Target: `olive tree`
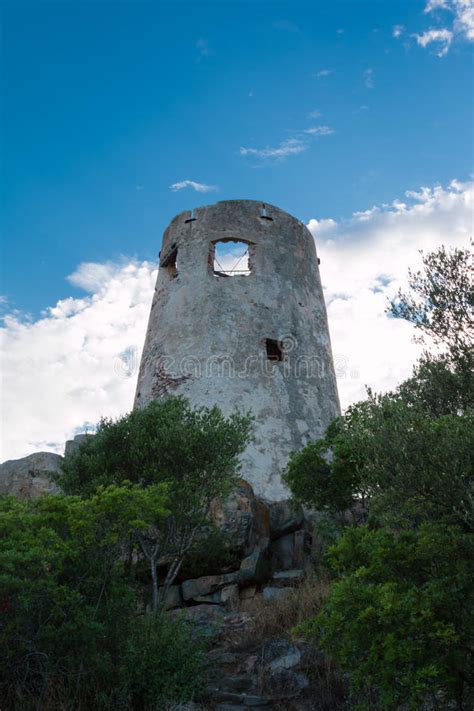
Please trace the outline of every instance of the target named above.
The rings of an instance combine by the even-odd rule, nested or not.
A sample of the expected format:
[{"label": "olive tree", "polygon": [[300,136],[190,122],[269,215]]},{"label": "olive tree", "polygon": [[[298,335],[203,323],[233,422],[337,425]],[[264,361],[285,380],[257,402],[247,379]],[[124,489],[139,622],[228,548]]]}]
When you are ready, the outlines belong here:
[{"label": "olive tree", "polygon": [[193,408],[184,397],[170,397],[151,403],[116,420],[102,419],[95,436],[86,438],[77,449],[66,456],[62,464],[62,471],[54,477],[65,493],[92,496],[100,487],[127,481],[145,488],[160,483],[166,485],[166,516],[159,515],[153,520],[149,504],[142,500],[141,504],[147,507],[146,518],[148,527],[137,528],[136,540],[150,567],[153,590],[153,608],[158,605],[158,585],[157,566],[162,565],[168,568],[163,585],[165,592],[174,581],[185,559],[199,538],[209,526],[208,514],[212,500],[229,494],[237,480],[241,466],[239,458],[251,437],[251,415],[235,412],[228,417],[224,416],[218,407]]}]

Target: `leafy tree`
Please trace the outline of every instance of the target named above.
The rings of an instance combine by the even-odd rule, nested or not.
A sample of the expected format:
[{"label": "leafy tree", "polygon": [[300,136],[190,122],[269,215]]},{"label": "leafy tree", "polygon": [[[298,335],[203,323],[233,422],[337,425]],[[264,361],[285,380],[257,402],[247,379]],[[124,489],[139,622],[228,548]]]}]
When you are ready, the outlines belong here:
[{"label": "leafy tree", "polygon": [[[415,369],[414,376],[401,388],[402,395],[416,398],[432,409],[433,414],[447,414],[445,407],[457,407],[459,412],[472,411],[474,405],[473,360],[474,324],[474,283],[472,277],[472,252],[468,249],[456,249],[448,250],[443,246],[437,250],[423,256],[423,269],[415,272],[409,269],[408,292],[399,291],[397,297],[391,301],[388,312],[396,318],[403,318],[414,325],[418,335],[415,339],[429,348]],[[434,388],[435,396],[430,395]]]},{"label": "leafy tree", "polygon": [[292,456],[283,475],[283,479],[291,491],[294,502],[303,505],[311,507],[319,511],[339,512],[349,509],[354,502],[356,496],[364,493],[361,489],[358,468],[358,459],[357,452],[351,451],[341,433],[344,420],[334,422],[329,428],[325,437],[319,441],[311,442],[304,448]]},{"label": "leafy tree", "polygon": [[460,415],[466,413],[472,413],[474,408],[474,380],[471,374],[464,370],[453,366],[451,359],[445,354],[434,357],[426,352],[414,367],[412,376],[399,385],[393,396],[398,397],[409,406],[420,410],[430,417],[440,417],[444,415]]},{"label": "leafy tree", "polygon": [[472,344],[474,340],[474,287],[472,279],[472,255],[469,249],[453,249],[449,251],[442,245],[439,249],[423,256],[423,269],[415,272],[409,269],[409,292],[399,291],[397,297],[390,303],[389,312],[394,316],[409,321],[420,333],[419,340],[423,343],[433,343],[443,349],[455,361],[466,360],[466,365],[472,364]]},{"label": "leafy tree", "polygon": [[[138,615],[139,599],[133,578],[125,573],[124,552],[132,536],[146,527],[141,497],[145,492],[136,485],[119,486],[113,485],[88,499],[73,496],[51,495],[31,502],[18,500],[13,497],[0,497],[0,657],[0,706],[11,709],[84,707],[103,708],[116,707],[118,689],[131,709],[162,709],[165,696],[176,693],[177,700],[192,698],[202,680],[202,653],[200,643],[183,624],[155,616],[155,621],[147,623]],[[138,629],[142,633],[147,649],[157,665],[167,670],[168,677],[159,676],[139,654]],[[164,487],[156,486],[146,490],[147,497],[153,496],[153,512],[166,516]],[[197,677],[183,682],[190,671]],[[133,657],[134,669],[125,669]],[[177,689],[182,683],[184,692],[177,695]],[[152,689],[156,698],[154,703],[148,691]]]},{"label": "leafy tree", "polygon": [[[410,320],[421,335],[422,342],[437,350],[424,353],[412,376],[391,393],[377,395],[369,391],[367,399],[350,407],[328,430],[323,441],[311,444],[291,459],[285,477],[294,498],[307,505],[334,512],[348,507],[368,512],[367,526],[348,526],[326,555],[335,580],[322,613],[302,627],[306,636],[319,639],[327,653],[346,670],[364,708],[397,709],[402,704],[414,710],[429,702],[433,708],[471,708],[474,703],[474,579],[474,443],[472,359],[473,291],[469,273],[470,255],[467,250],[440,250],[424,257],[424,271],[410,274],[408,294],[400,292],[390,308],[392,315]],[[361,523],[355,515],[352,523]]]},{"label": "leafy tree", "polygon": [[409,293],[400,292],[390,309],[394,316],[409,320],[424,337],[444,350],[440,355],[425,353],[415,368],[412,376],[391,393],[376,396],[369,390],[367,400],[354,405],[329,428],[324,439],[311,444],[291,458],[285,476],[294,498],[307,505],[332,511],[348,508],[351,503],[370,508],[380,522],[397,519],[405,525],[425,520],[442,520],[458,523],[468,530],[473,528],[474,491],[472,454],[473,448],[472,419],[474,390],[472,372],[472,341],[474,293],[469,269],[471,258],[469,250],[447,251],[443,247],[423,258],[424,271],[409,273]]},{"label": "leafy tree", "polygon": [[149,522],[147,529],[138,531],[136,536],[143,554],[149,563],[152,579],[154,610],[158,603],[158,587],[157,566],[167,563],[167,571],[163,586],[165,592],[175,579],[185,559],[204,532],[209,528],[208,514],[212,499],[230,494],[240,468],[239,457],[250,438],[251,416],[235,413],[226,419],[218,407],[193,409],[184,397],[170,397],[164,400],[156,401],[115,421],[103,419],[95,436],[86,439],[77,450],[66,456],[62,464],[62,473],[54,477],[66,493],[90,496],[100,487],[126,480],[144,487],[160,483],[166,485],[168,516]]},{"label": "leafy tree", "polygon": [[430,700],[433,708],[447,708],[454,701],[459,709],[469,709],[474,700],[474,536],[463,534],[454,527],[423,524],[419,529],[396,534],[386,529],[371,530],[367,527],[350,527],[328,554],[331,567],[337,578],[332,587],[331,594],[320,615],[300,627],[298,633],[321,643],[326,651],[349,675],[351,686],[362,708],[396,709],[401,707],[417,710]]}]

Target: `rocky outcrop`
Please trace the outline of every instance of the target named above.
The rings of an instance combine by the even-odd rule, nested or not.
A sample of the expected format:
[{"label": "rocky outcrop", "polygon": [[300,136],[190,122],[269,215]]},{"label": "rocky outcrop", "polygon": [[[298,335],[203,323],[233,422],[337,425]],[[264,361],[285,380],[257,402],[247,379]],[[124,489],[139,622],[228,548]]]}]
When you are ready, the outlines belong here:
[{"label": "rocky outcrop", "polygon": [[50,452],[38,452],[20,459],[7,461],[0,465],[0,494],[12,494],[26,499],[35,498],[46,493],[51,493],[58,490],[48,476],[47,472],[57,472],[60,468],[61,456]]},{"label": "rocky outcrop", "polygon": [[349,708],[347,701],[347,690],[343,685],[328,699],[327,680],[327,663],[322,653],[313,646],[301,641],[290,641],[286,639],[268,639],[251,646],[239,645],[239,636],[252,622],[251,618],[241,613],[223,613],[215,621],[220,625],[219,632],[214,631],[215,642],[208,654],[210,673],[207,691],[209,699],[200,709],[220,711],[242,710],[247,708],[264,709],[286,709],[293,711],[316,709],[323,711],[341,711]]},{"label": "rocky outcrop", "polygon": [[212,503],[210,515],[211,519],[220,530],[227,536],[233,551],[243,556],[249,555],[253,550],[256,544],[263,538],[270,537],[270,511],[268,505],[262,500],[256,497],[251,485],[244,480],[239,480],[235,489],[226,500],[216,500]]}]

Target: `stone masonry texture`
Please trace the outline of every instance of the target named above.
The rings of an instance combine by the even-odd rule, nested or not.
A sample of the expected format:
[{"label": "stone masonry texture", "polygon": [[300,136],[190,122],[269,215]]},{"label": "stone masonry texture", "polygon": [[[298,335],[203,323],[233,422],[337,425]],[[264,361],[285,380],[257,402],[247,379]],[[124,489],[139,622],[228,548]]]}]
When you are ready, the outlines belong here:
[{"label": "stone masonry texture", "polygon": [[[139,373],[134,407],[143,407],[152,400],[181,393],[195,406],[219,406],[227,416],[235,409],[252,412],[255,418],[254,440],[242,456],[242,476],[251,483],[257,494],[271,501],[286,499],[289,494],[280,477],[292,452],[301,449],[308,441],[320,438],[329,424],[340,412],[326,312],[314,239],[304,224],[279,208],[250,200],[227,200],[176,215],[164,234],[157,281]],[[214,271],[215,243],[240,241],[244,250],[248,247],[250,274],[229,275]]]}]

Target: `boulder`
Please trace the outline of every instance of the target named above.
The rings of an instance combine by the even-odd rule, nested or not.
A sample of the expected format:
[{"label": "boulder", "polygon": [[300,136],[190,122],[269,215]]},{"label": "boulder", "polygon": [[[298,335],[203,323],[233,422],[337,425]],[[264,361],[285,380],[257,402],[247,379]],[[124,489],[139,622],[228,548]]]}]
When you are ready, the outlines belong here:
[{"label": "boulder", "polygon": [[270,517],[267,504],[256,497],[250,484],[241,479],[232,494],[224,500],[216,499],[211,503],[210,517],[214,524],[227,535],[233,551],[243,556],[249,555],[260,539],[269,536],[270,524]]},{"label": "boulder", "polygon": [[294,534],[290,533],[279,538],[271,543],[270,552],[272,569],[277,571],[284,570],[290,570],[294,568]]},{"label": "boulder", "polygon": [[287,699],[298,697],[309,685],[309,679],[304,675],[291,669],[279,668],[274,671],[270,670],[264,677],[263,690],[265,697],[272,700]]},{"label": "boulder", "polygon": [[[164,610],[166,611],[177,608],[182,607],[183,603],[180,587],[179,585],[173,585],[169,587],[167,592],[163,601]],[[162,590],[159,591],[162,592]]]},{"label": "boulder", "polygon": [[285,500],[269,504],[270,526],[270,536],[272,540],[293,532],[301,528],[304,522],[304,513],[301,507],[292,504]]},{"label": "boulder", "polygon": [[303,568],[305,564],[306,558],[306,553],[310,553],[310,547],[308,543],[308,533],[304,530],[299,530],[294,532],[294,542],[293,563],[296,568]]},{"label": "boulder", "polygon": [[58,488],[48,477],[47,472],[54,471],[60,471],[61,456],[50,452],[37,452],[23,458],[7,461],[0,465],[0,494],[12,494],[24,499],[37,498],[43,494],[57,492]]},{"label": "boulder", "polygon": [[243,600],[249,600],[254,598],[257,593],[257,587],[254,585],[249,587],[243,588],[240,592],[240,599]]},{"label": "boulder", "polygon": [[219,590],[215,592],[207,595],[196,595],[192,597],[192,601],[195,602],[207,604],[211,605],[215,604],[216,605],[221,605],[222,601],[221,596],[221,591]]},{"label": "boulder", "polygon": [[239,588],[237,584],[234,584],[223,587],[220,592],[222,605],[223,604],[229,607],[236,605],[239,599]]},{"label": "boulder", "polygon": [[275,671],[282,668],[287,669],[296,667],[300,664],[302,657],[301,653],[297,645],[286,640],[280,640],[266,640],[262,645],[259,657],[259,665],[266,667],[271,671]]},{"label": "boulder", "polygon": [[268,539],[262,539],[259,546],[254,549],[253,553],[242,560],[238,574],[238,582],[241,587],[245,587],[250,585],[263,583],[268,579],[270,572],[270,566],[267,547],[268,545]]},{"label": "boulder", "polygon": [[[184,581],[181,585],[182,594],[185,601],[203,601],[202,598],[209,596],[218,591],[225,586],[235,583],[237,579],[237,572],[224,575],[205,576],[203,577]],[[211,600],[207,599],[203,602],[211,602]]]}]

